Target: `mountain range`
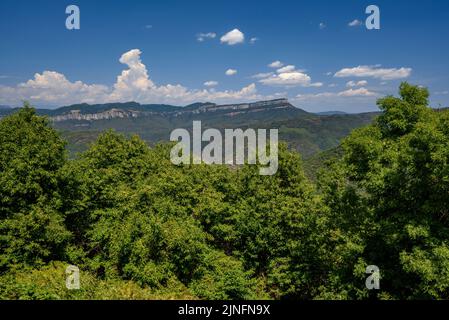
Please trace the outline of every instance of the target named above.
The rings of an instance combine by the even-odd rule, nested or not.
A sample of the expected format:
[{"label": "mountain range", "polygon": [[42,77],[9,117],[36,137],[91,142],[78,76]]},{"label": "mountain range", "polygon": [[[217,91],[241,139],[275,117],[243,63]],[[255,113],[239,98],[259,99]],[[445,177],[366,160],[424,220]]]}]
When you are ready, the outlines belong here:
[{"label": "mountain range", "polygon": [[[339,112],[329,112],[321,114],[310,113],[294,106],[286,99],[277,99],[250,103],[219,105],[212,103],[196,103],[185,106],[178,106],[159,104],[141,104],[134,102],[98,104],[77,104],[54,109],[37,109],[38,114],[45,115],[50,118],[55,128],[61,131],[63,135],[68,141],[68,148],[71,154],[85,150],[90,142],[94,141],[100,132],[111,128],[128,135],[137,134],[151,144],[162,141],[168,141],[171,131],[177,128],[191,129],[193,120],[201,120],[203,129],[214,128],[221,130],[228,128],[279,129],[279,139],[288,142],[289,147],[299,151],[306,159],[320,152],[337,147],[342,139],[350,133],[355,128],[371,123],[378,113],[347,114]],[[0,117],[7,115],[18,109],[11,108],[0,108]]]}]

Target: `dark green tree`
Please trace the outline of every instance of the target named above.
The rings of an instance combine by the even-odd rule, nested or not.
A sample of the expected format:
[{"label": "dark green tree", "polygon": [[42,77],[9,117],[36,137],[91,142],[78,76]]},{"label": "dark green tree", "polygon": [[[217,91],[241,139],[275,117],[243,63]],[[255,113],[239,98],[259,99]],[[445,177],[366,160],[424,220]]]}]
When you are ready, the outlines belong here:
[{"label": "dark green tree", "polygon": [[14,265],[33,265],[38,264],[61,257],[70,235],[64,228],[63,219],[59,211],[61,203],[58,185],[58,171],[65,163],[65,143],[59,137],[56,131],[50,127],[48,120],[44,117],[37,116],[34,109],[25,102],[25,106],[16,113],[1,120],[0,125],[0,270],[5,270]]},{"label": "dark green tree", "polygon": [[[330,221],[330,230],[341,233],[346,247],[350,245],[357,248],[353,261],[333,270],[335,287],[325,291],[324,296],[341,295],[350,298],[364,297],[363,270],[368,265],[377,265],[381,270],[381,291],[373,294],[383,298],[413,299],[420,298],[449,298],[449,222],[448,215],[449,195],[448,191],[449,157],[448,112],[435,112],[427,106],[428,93],[427,89],[403,83],[400,87],[400,97],[386,97],[378,101],[379,106],[384,112],[373,125],[354,131],[344,142],[345,158],[333,173],[334,177],[326,180],[322,185],[322,189],[333,216],[337,214],[344,218]],[[354,273],[353,281],[347,276],[335,280],[335,275]]]}]

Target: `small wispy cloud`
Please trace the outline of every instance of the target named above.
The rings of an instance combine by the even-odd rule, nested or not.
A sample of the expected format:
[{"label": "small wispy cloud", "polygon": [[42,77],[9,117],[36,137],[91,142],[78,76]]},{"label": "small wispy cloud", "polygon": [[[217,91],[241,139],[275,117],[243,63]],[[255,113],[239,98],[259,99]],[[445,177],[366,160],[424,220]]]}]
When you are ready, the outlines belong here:
[{"label": "small wispy cloud", "polygon": [[214,39],[216,37],[216,33],[212,32],[207,32],[209,33],[200,33],[196,35],[197,41],[202,42],[205,40],[210,39]]},{"label": "small wispy cloud", "polygon": [[301,100],[315,99],[319,98],[321,99],[326,98],[330,98],[334,99],[338,97],[344,98],[355,97],[373,97],[378,96],[378,93],[370,91],[368,89],[361,87],[363,88],[353,89],[349,89],[344,91],[336,92],[324,92],[312,94],[298,94],[294,99]]},{"label": "small wispy cloud", "polygon": [[327,27],[325,23],[323,22],[322,21],[319,25],[319,29],[323,30],[324,29]]},{"label": "small wispy cloud", "polygon": [[250,44],[255,44],[259,39],[256,37],[252,37],[249,41]]},{"label": "small wispy cloud", "polygon": [[266,73],[259,73],[252,76],[250,77],[256,79],[261,79],[269,77],[275,74],[272,72],[268,72]]},{"label": "small wispy cloud", "polygon": [[362,21],[358,20],[359,19],[355,19],[347,24],[349,25],[347,26],[351,27],[355,27],[360,26],[362,25]]},{"label": "small wispy cloud", "polygon": [[369,83],[365,80],[362,80],[357,82],[353,81],[350,81],[346,83],[346,85],[348,88],[353,87],[362,87],[367,85]]},{"label": "small wispy cloud", "polygon": [[383,80],[385,81],[390,80],[404,79],[410,76],[412,72],[412,69],[403,67],[399,68],[381,68],[379,65],[373,66],[364,65],[351,68],[344,68],[335,73],[334,77],[340,78],[351,77],[370,77]]},{"label": "small wispy cloud", "polygon": [[218,85],[218,82],[216,81],[206,81],[205,83],[204,81],[204,86],[209,87],[213,87]]}]

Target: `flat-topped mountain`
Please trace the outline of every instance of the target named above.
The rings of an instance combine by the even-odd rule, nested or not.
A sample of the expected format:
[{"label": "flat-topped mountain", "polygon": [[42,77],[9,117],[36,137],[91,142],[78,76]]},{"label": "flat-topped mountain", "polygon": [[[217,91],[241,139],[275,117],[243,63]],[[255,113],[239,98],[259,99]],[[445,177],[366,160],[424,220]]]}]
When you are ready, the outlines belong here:
[{"label": "flat-topped mountain", "polygon": [[[201,120],[203,128],[216,128],[220,130],[228,128],[252,128],[279,129],[279,135],[280,139],[287,142],[291,148],[298,150],[303,156],[308,157],[318,152],[336,147],[345,136],[353,129],[370,123],[378,113],[348,114],[333,113],[321,115],[310,113],[294,106],[286,99],[273,100],[221,105],[209,102],[192,104],[184,107],[161,104],[141,104],[134,102],[98,104],[78,104],[67,106],[52,110],[48,109],[36,109],[39,114],[48,116],[52,121],[54,127],[62,132],[69,142],[68,147],[71,152],[81,151],[86,149],[88,143],[93,142],[100,132],[111,129],[128,134],[137,134],[142,138],[150,143],[169,140],[171,131],[177,128],[183,128],[191,130],[193,120]],[[0,117],[11,113],[18,109],[2,109],[0,113]]]},{"label": "flat-topped mountain", "polygon": [[305,111],[296,108],[289,103],[287,99],[275,99],[277,100],[261,101],[250,103],[219,105],[212,103],[197,103],[182,107],[167,105],[143,105],[133,102],[112,104],[94,105],[82,104],[69,106],[50,111],[48,110],[40,110],[40,112],[49,115],[53,121],[58,122],[72,120],[84,120],[88,121],[105,120],[117,118],[135,118],[153,116],[157,115],[169,117],[170,116],[178,117],[180,116],[216,113],[231,117],[241,114],[279,110],[288,110],[292,112],[300,111],[306,113]]},{"label": "flat-topped mountain", "polygon": [[[138,118],[159,115],[157,116],[173,117],[203,114],[219,114],[231,117],[243,114],[254,113],[258,112],[286,110],[293,113],[301,112],[305,114],[306,112],[291,105],[287,99],[274,99],[276,100],[261,101],[249,103],[218,105],[214,103],[195,103],[184,107],[160,104],[140,104],[136,102],[97,104],[90,105],[85,103],[67,106],[55,109],[37,109],[37,113],[49,116],[54,122],[71,121],[89,121],[106,120],[118,118]],[[2,114],[5,115],[14,112],[15,109],[4,108]]]},{"label": "flat-topped mountain", "polygon": [[114,103],[102,105],[90,105],[84,104],[68,106],[54,110],[47,114],[53,121],[53,126],[65,132],[73,152],[84,150],[87,142],[92,142],[100,132],[111,128],[127,134],[137,134],[145,140],[151,143],[162,141],[168,141],[172,130],[179,128],[191,129],[193,120],[201,120],[203,128],[215,128],[221,130],[229,128],[254,128],[279,129],[279,137],[288,143],[290,147],[297,150],[307,157],[323,150],[336,147],[345,136],[353,129],[370,123],[377,113],[370,113],[354,115],[341,114],[317,115],[303,110],[294,106],[286,99],[273,100],[221,105],[209,102],[203,103],[195,103],[184,107],[164,105],[146,105],[133,102],[125,103]]}]

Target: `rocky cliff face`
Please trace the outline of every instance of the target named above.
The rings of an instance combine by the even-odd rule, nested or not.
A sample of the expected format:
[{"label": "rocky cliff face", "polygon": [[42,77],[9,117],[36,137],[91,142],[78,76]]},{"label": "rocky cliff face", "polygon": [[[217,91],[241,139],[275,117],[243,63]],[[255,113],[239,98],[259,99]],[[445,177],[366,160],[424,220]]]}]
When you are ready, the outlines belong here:
[{"label": "rocky cliff face", "polygon": [[69,113],[52,117],[51,119],[56,122],[62,121],[73,120],[89,120],[87,121],[102,120],[116,118],[129,118],[134,117],[134,118],[139,116],[139,112],[135,111],[130,111],[118,109],[113,109],[98,113],[88,114],[81,114],[79,110],[71,110]]},{"label": "rocky cliff face", "polygon": [[170,116],[180,116],[188,114],[195,114],[221,112],[228,116],[234,116],[243,113],[259,112],[269,109],[281,109],[294,108],[288,101],[287,99],[275,99],[277,100],[261,101],[253,103],[220,105],[212,104],[205,104],[195,108],[186,108],[186,110],[168,111],[140,111],[129,109],[123,109],[113,108],[109,110],[96,113],[81,113],[80,110],[70,110],[70,112],[64,114],[51,117],[54,122],[58,122],[72,120],[82,121],[80,120],[91,121],[104,120],[116,118],[134,118],[154,115],[155,114]]}]

